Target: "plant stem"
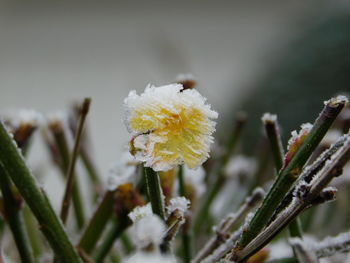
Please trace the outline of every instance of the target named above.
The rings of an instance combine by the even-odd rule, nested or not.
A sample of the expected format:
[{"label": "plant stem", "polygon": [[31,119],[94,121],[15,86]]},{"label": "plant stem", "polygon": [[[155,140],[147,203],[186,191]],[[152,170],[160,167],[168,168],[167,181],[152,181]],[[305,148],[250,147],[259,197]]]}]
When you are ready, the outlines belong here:
[{"label": "plant stem", "polygon": [[123,218],[121,217],[117,219],[113,219],[111,229],[109,229],[107,234],[105,238],[100,245],[97,250],[93,257],[95,261],[95,263],[102,263],[108,254],[112,247],[115,241],[124,231],[128,226],[130,222],[127,217]]},{"label": "plant stem", "polygon": [[85,253],[90,254],[94,248],[97,242],[104,230],[106,225],[112,214],[113,205],[113,201],[114,191],[107,191],[104,195],[100,203],[95,211],[86,228],[81,237],[79,242],[77,246],[81,249],[85,251]]},{"label": "plant stem", "polygon": [[22,214],[20,210],[20,205],[16,199],[12,190],[11,189],[11,183],[4,169],[0,163],[0,186],[3,197],[4,205],[4,211],[7,222],[11,230],[14,239],[22,262],[34,263],[34,258],[31,249],[28,236],[25,227],[23,220]]},{"label": "plant stem", "polygon": [[50,203],[43,191],[39,187],[34,176],[32,174],[26,165],[24,160],[9,134],[6,130],[2,122],[0,122],[0,161],[9,176],[32,211],[39,223],[41,230],[45,236],[53,250],[62,263],[82,263],[74,248],[70,242],[66,233],[59,219],[52,208]]},{"label": "plant stem", "polygon": [[[183,261],[184,263],[188,263],[191,261],[192,255],[192,236],[190,224],[191,224],[190,218],[185,216],[186,220],[185,224],[182,229],[182,253]],[[178,168],[178,172],[179,190],[179,196],[187,197],[186,196],[186,189],[184,177],[184,170],[182,165],[181,164]]]},{"label": "plant stem", "polygon": [[238,249],[242,249],[260,232],[270,219],[275,210],[299,175],[300,171],[305,164],[336,118],[347,102],[344,98],[340,97],[339,98],[332,100],[327,103],[314,124],[312,129],[287,166],[287,167],[280,172],[275,182],[268,193],[261,206],[255,214],[252,220],[240,239]]},{"label": "plant stem", "polygon": [[30,207],[25,206],[23,209],[23,214],[24,220],[28,234],[34,257],[37,260],[40,256],[42,252],[41,246],[41,242],[39,230],[37,229],[36,224],[34,220],[34,218],[29,208]]},{"label": "plant stem", "polygon": [[[269,140],[272,153],[277,173],[281,170],[283,165],[284,151],[281,138],[279,126],[277,120],[277,115],[267,115],[271,118],[266,118],[266,113],[263,118],[262,118],[266,133]],[[289,232],[291,237],[302,237],[302,232],[300,220],[301,219],[297,218],[291,222],[289,226]]]},{"label": "plant stem", "polygon": [[270,118],[266,118],[267,114],[265,114],[262,119],[266,133],[270,143],[270,146],[272,153],[277,173],[279,172],[283,165],[284,151],[282,144],[281,136],[279,126],[277,120],[277,116],[275,115],[269,115]]},{"label": "plant stem", "polygon": [[258,205],[262,200],[265,194],[261,188],[256,188],[253,192],[251,196],[249,196],[238,210],[237,212],[228,214],[220,223],[215,229],[215,235],[205,244],[192,261],[192,263],[198,263],[202,261],[206,257],[214,252],[216,248],[225,243],[231,234],[232,230],[237,223],[250,211]]},{"label": "plant stem", "polygon": [[[338,141],[329,149],[320,156],[309,168],[304,170],[300,178],[304,178],[305,174],[309,174],[310,172],[314,175],[314,179],[309,186],[309,190],[305,192],[297,194],[293,199],[293,200],[282,212],[278,214],[277,218],[272,222],[260,233],[242,250],[237,248],[237,245],[231,252],[230,259],[239,262],[244,262],[251,256],[258,251],[274,237],[287,225],[303,211],[311,206],[323,190],[330,182],[335,177],[340,175],[343,167],[348,161],[350,157],[350,134],[347,134],[338,139]],[[320,167],[319,161],[323,161],[324,165]],[[332,152],[332,155],[328,160],[327,155]],[[302,189],[299,184],[297,189]],[[303,186],[303,180],[298,181],[301,182]]]},{"label": "plant stem", "polygon": [[86,118],[86,117],[88,113],[91,101],[91,99],[89,98],[85,98],[83,103],[82,105],[80,117],[77,132],[75,136],[75,140],[73,150],[69,164],[68,169],[67,178],[67,182],[64,195],[62,202],[60,216],[62,220],[63,224],[65,224],[67,220],[68,217],[70,204],[72,196],[72,192],[74,183],[74,174],[75,166],[79,151],[80,141]]},{"label": "plant stem", "polygon": [[146,167],[144,168],[145,172],[147,188],[147,192],[149,200],[151,203],[153,213],[154,213],[160,217],[161,219],[165,221],[165,216],[164,203],[162,191],[158,174],[152,168]]}]

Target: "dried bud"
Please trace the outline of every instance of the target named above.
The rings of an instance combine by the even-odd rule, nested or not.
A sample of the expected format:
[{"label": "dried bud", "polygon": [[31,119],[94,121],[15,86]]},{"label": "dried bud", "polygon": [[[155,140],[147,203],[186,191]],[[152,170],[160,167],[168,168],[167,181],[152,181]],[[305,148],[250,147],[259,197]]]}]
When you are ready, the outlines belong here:
[{"label": "dried bud", "polygon": [[176,79],[176,83],[182,84],[183,88],[183,90],[190,89],[194,88],[196,85],[197,84],[195,79],[193,75],[191,74],[179,74]]}]

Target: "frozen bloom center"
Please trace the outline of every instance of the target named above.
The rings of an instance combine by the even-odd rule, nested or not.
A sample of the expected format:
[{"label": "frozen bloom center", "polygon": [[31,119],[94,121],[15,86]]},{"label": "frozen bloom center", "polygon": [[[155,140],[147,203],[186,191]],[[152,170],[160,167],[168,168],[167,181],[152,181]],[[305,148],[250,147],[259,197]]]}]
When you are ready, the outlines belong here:
[{"label": "frozen bloom center", "polygon": [[209,105],[205,103],[205,99],[195,90],[187,90],[180,92],[182,86],[174,84],[157,88],[155,87],[148,87],[140,96],[133,92],[131,92],[125,102],[127,111],[126,122],[130,131],[135,134],[131,144],[131,150],[137,159],[144,162],[146,166],[152,167],[154,170],[163,171],[168,170],[179,164],[185,163],[190,168],[195,168],[205,161],[208,157],[210,143],[214,140],[211,135],[215,129],[215,122],[210,119],[217,118],[217,113],[211,110]]}]

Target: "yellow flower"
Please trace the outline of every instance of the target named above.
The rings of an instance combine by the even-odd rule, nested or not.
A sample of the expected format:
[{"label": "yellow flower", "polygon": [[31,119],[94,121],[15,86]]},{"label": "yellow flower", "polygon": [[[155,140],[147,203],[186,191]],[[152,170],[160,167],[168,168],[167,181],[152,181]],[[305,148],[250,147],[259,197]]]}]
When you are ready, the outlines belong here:
[{"label": "yellow flower", "polygon": [[137,95],[135,91],[131,91],[125,101],[125,121],[128,129],[133,135],[130,145],[130,150],[137,160],[144,162],[146,167],[151,167],[156,171],[166,171],[180,164],[184,163],[190,168],[195,168],[200,165],[208,158],[210,145],[213,141],[212,133],[215,131],[215,123],[212,119],[217,118],[218,114],[210,108],[210,105],[206,104],[206,100],[196,89],[184,90],[181,84],[172,84],[160,87],[148,86],[141,95]]}]

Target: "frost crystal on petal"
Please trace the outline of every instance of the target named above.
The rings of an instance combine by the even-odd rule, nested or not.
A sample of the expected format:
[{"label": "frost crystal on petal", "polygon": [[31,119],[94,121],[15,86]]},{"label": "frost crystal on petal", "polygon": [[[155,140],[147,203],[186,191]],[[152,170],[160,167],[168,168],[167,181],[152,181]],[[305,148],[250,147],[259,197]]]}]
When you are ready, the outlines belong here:
[{"label": "frost crystal on petal", "polygon": [[147,205],[141,206],[137,206],[133,211],[128,214],[129,217],[134,223],[143,218],[149,216],[153,214],[152,210],[151,205],[149,202]]},{"label": "frost crystal on petal", "polygon": [[134,183],[137,174],[136,172],[137,166],[137,162],[133,156],[128,152],[124,152],[120,159],[113,165],[109,172],[109,174],[107,178],[107,186],[108,190],[112,191],[114,190],[119,186],[123,184],[130,183]]},{"label": "frost crystal on petal", "polygon": [[212,119],[217,119],[218,115],[206,102],[206,100],[196,89],[182,90],[182,85],[178,84],[172,84],[160,87],[148,86],[141,95],[137,95],[135,91],[131,91],[128,96],[124,101],[125,109],[125,121],[128,131],[132,133],[133,137],[131,141],[131,153],[140,161],[145,162],[145,166],[153,168],[156,171],[166,171],[180,164],[184,163],[190,168],[195,168],[202,164],[209,156],[210,145],[213,141],[212,133],[214,132],[216,123]]}]

